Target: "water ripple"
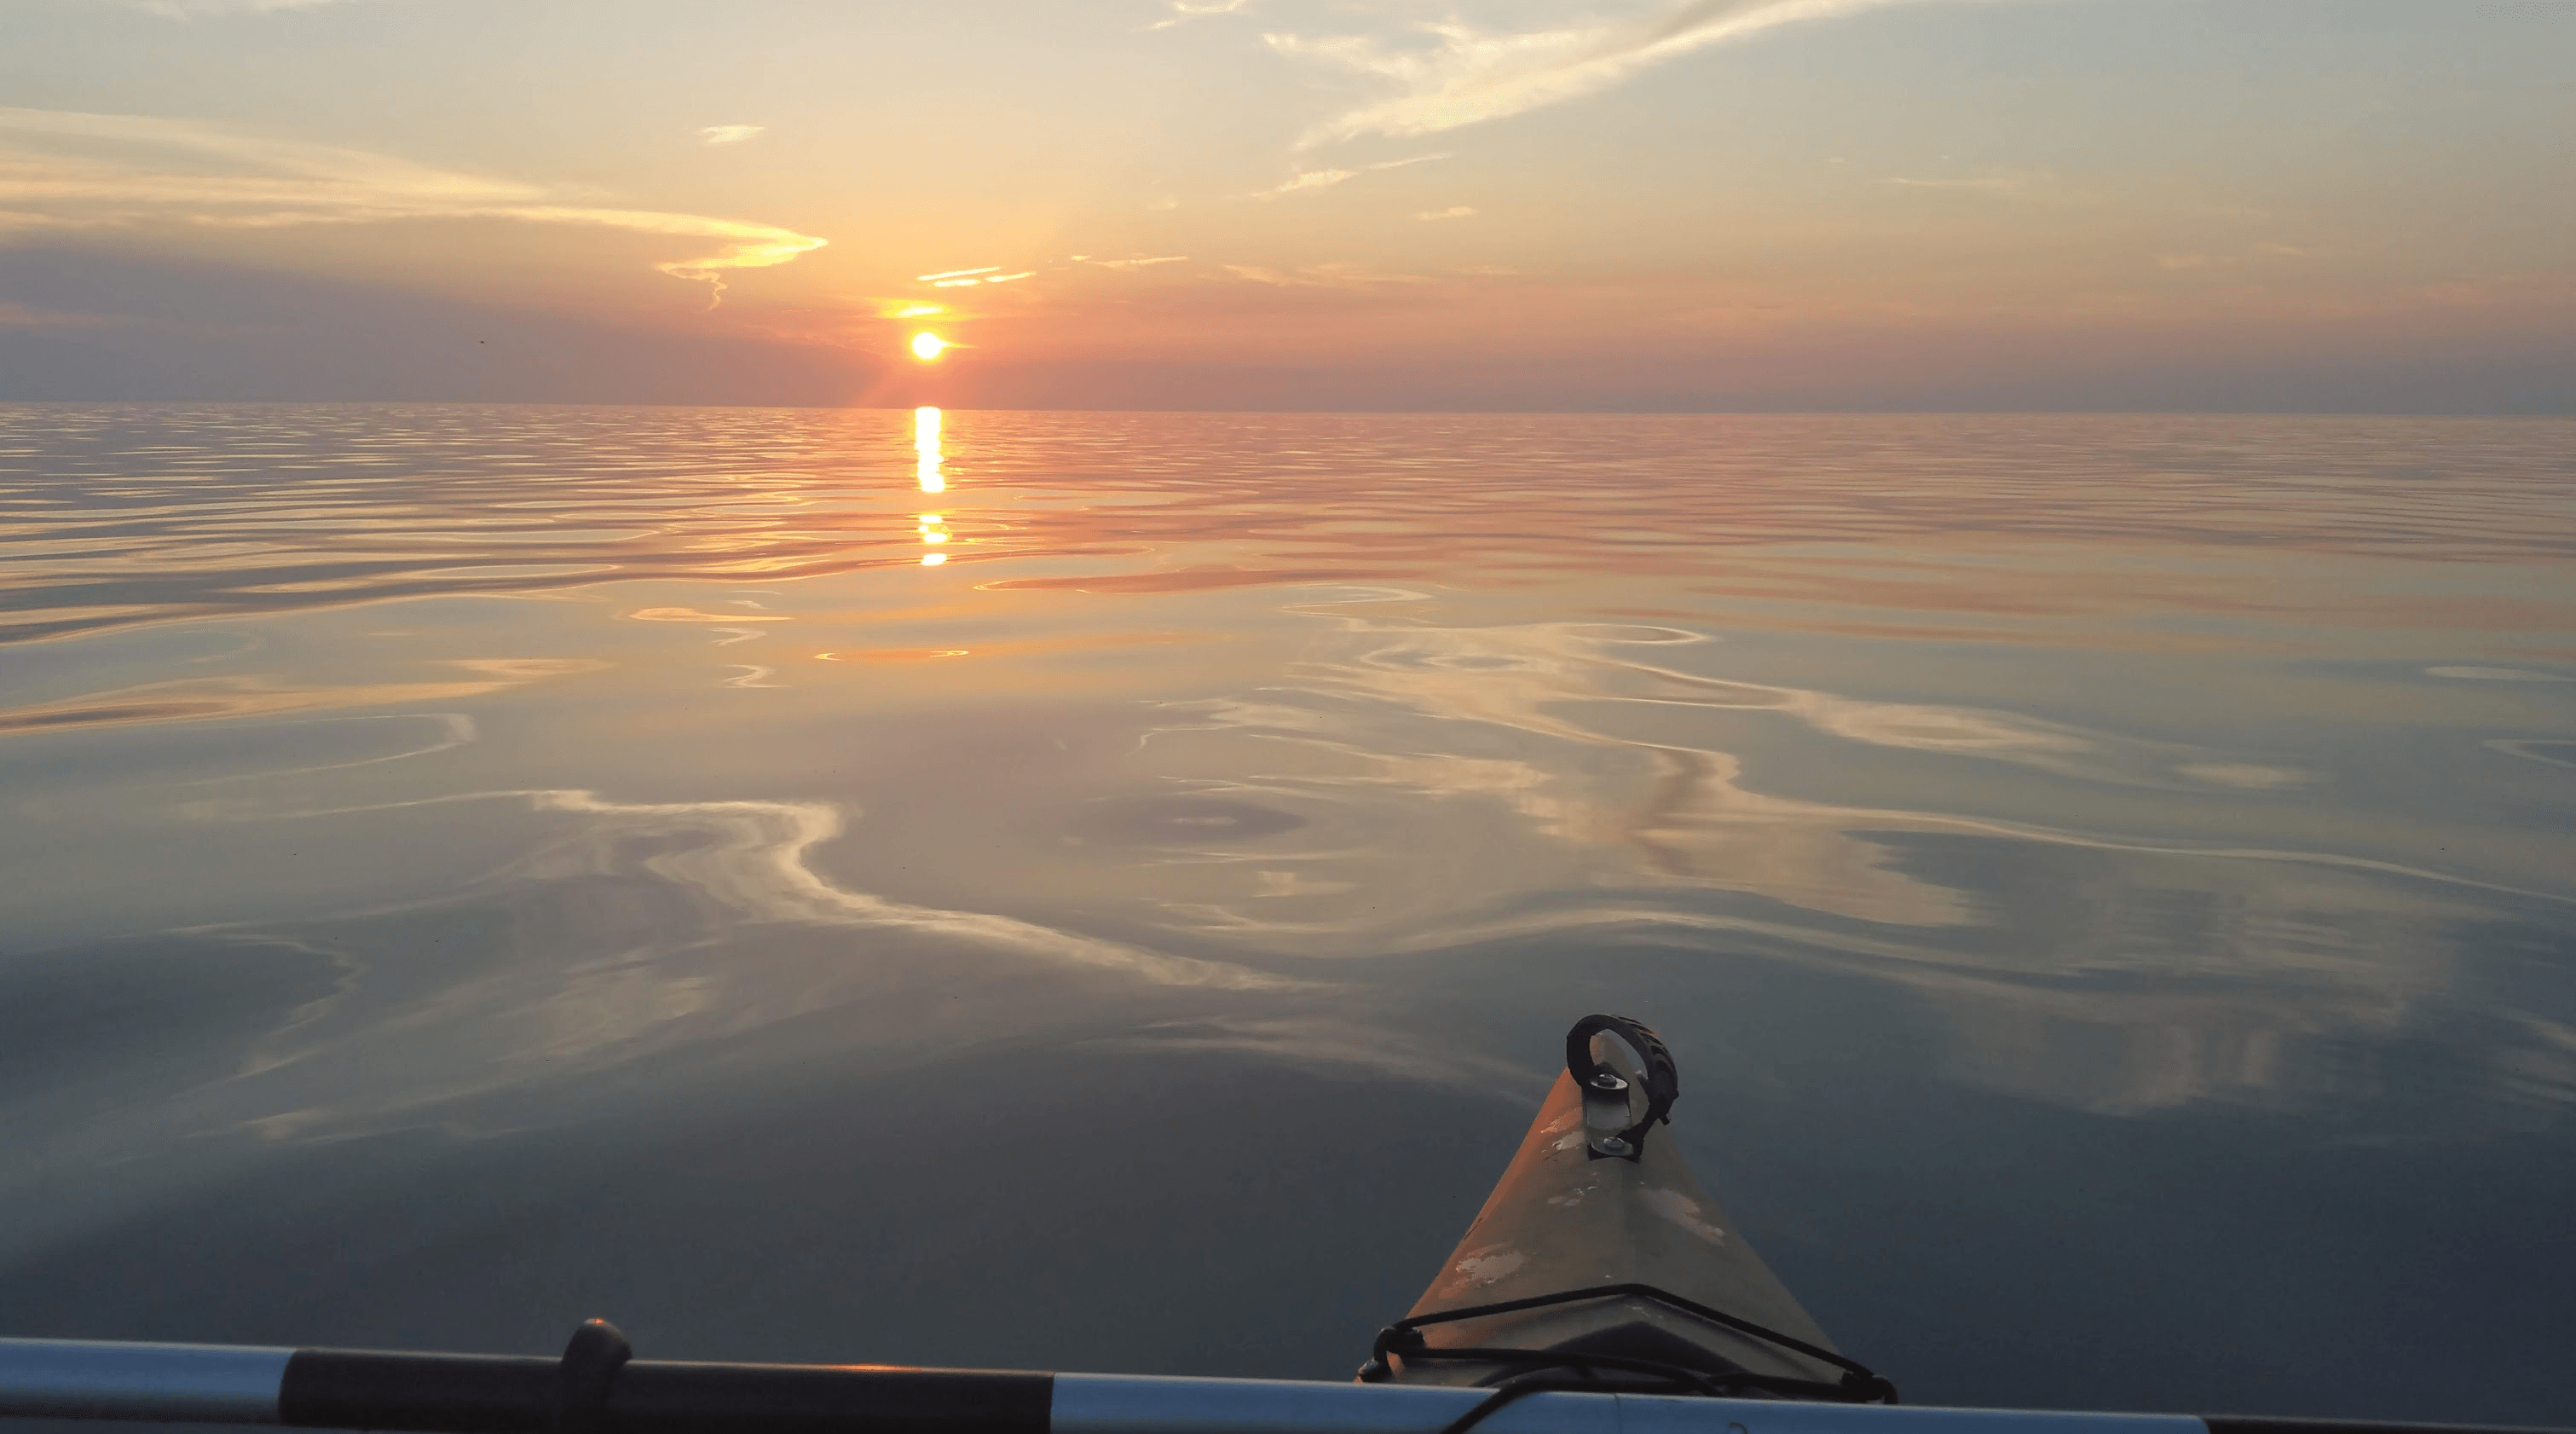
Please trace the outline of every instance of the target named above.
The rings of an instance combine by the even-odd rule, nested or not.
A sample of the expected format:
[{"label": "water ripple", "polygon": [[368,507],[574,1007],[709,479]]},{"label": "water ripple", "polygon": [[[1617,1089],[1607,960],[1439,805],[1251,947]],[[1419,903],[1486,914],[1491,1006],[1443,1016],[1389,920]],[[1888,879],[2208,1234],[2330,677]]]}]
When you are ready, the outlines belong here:
[{"label": "water ripple", "polygon": [[[999,576],[1005,586],[1125,592],[1457,572],[1550,574],[1601,568],[1707,579],[1746,596],[1779,598],[1795,580],[1728,556],[1753,546],[1870,544],[1896,538],[2175,545],[2508,564],[2576,559],[2576,424],[2555,420],[1950,417],[1398,416],[951,414],[943,503],[959,561],[1166,556],[1222,541],[1266,560]],[[904,414],[869,411],[484,408],[430,406],[0,404],[0,558],[0,642],[142,623],[416,595],[526,590],[625,578],[803,577],[919,561],[915,454]],[[1901,602],[1904,573],[1880,573],[1878,600]]]}]

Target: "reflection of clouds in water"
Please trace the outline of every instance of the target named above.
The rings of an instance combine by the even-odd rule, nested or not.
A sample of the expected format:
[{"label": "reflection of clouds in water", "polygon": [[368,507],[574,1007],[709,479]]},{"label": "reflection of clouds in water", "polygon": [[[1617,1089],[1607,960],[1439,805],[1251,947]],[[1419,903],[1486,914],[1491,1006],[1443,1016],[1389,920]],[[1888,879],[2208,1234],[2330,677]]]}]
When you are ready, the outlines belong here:
[{"label": "reflection of clouds in water", "polygon": [[1859,810],[1768,796],[1743,788],[1739,760],[1726,753],[1657,749],[1652,754],[1660,773],[1656,796],[1628,825],[1625,835],[1657,872],[1678,880],[1763,897],[1802,909],[1877,924],[1935,927],[1969,925],[1979,914],[1969,894],[1916,878],[1887,864],[1888,848],[1852,831],[1979,831],[1993,828],[1924,814]]},{"label": "reflection of clouds in water", "polygon": [[[2119,858],[2066,850],[2025,880],[2057,887],[2059,901],[2028,931],[2000,934],[1994,947],[1943,961],[1878,962],[1876,974],[1904,985],[1940,1012],[1946,1065],[1960,1078],[2065,1105],[2129,1112],[2213,1100],[2280,1108],[2411,1093],[2433,1099],[2432,1084],[2473,1089],[2479,1108],[2544,1108],[2576,1101],[2576,1054],[2569,1027],[2519,1013],[2483,1013],[2468,994],[2490,985],[2519,953],[2511,940],[2489,949],[2463,935],[2498,921],[2499,911],[2469,892],[2414,889],[2355,871],[2124,853]],[[2438,1082],[2408,1067],[2430,1045],[2467,1053]]]},{"label": "reflection of clouds in water", "polygon": [[1545,1089],[1553,1073],[1452,1048],[1415,1031],[1394,1031],[1330,1017],[1300,1015],[1262,1018],[1224,1017],[1156,1023],[1133,1034],[1090,1043],[1105,1048],[1160,1053],[1220,1051],[1479,1093],[1501,1093],[1523,1102]]},{"label": "reflection of clouds in water", "polygon": [[[714,614],[683,606],[663,606],[634,609],[623,614],[627,620],[661,622],[688,622],[718,624],[738,624],[748,622],[788,622],[788,617],[738,614]],[[735,631],[739,629],[719,626],[716,631]]]},{"label": "reflection of clouds in water", "polygon": [[1605,700],[1719,710],[1769,711],[1797,718],[1823,734],[1873,746],[2015,763],[2081,779],[2132,785],[2190,785],[2194,779],[2247,786],[2239,773],[2263,772],[2268,785],[2300,778],[2239,765],[2221,768],[2226,776],[2204,776],[2215,765],[2198,749],[2090,731],[2007,712],[1929,704],[1876,702],[1812,690],[1703,676],[1647,662],[1616,649],[1706,642],[1700,634],[1669,628],[1566,624],[1468,628],[1384,627],[1344,615],[1345,629],[1394,638],[1329,675],[1335,682],[1446,711],[1586,741],[1615,740],[1600,731],[1546,714],[1546,703]]},{"label": "reflection of clouds in water", "polygon": [[500,690],[517,679],[440,683],[384,683],[341,686],[293,686],[266,676],[244,675],[148,683],[59,701],[0,710],[0,734],[135,724],[240,719],[293,711],[358,706],[382,706],[462,700]]},{"label": "reflection of clouds in water", "polygon": [[2247,763],[2197,762],[2178,765],[2175,769],[2179,774],[2216,786],[2263,790],[2306,784],[2312,778],[2306,773]]},{"label": "reflection of clouds in water", "polygon": [[2485,666],[2436,666],[2425,669],[2428,675],[2456,680],[2504,682],[2568,683],[2576,682],[2576,678],[2523,669]]},{"label": "reflection of clouds in water", "polygon": [[[1755,792],[1744,784],[1741,757],[1675,731],[1654,739],[1620,735],[1603,714],[1635,709],[1784,716],[1837,739],[1912,752],[2023,764],[2063,777],[2143,787],[2257,789],[2299,782],[2300,775],[2175,744],[2142,741],[1989,710],[1859,700],[1809,690],[1702,676],[1644,660],[1641,651],[1706,642],[1684,629],[1590,623],[1450,628],[1379,621],[1342,602],[1305,606],[1357,640],[1358,650],[1342,660],[1311,659],[1297,669],[1304,687],[1194,704],[1163,733],[1229,728],[1332,758],[1328,768],[1280,771],[1275,780],[1310,800],[1349,802],[1365,787],[1406,789],[1442,799],[1495,799],[1527,820],[1529,834],[1567,841],[1590,852],[1626,851],[1632,860],[1594,880],[1651,887],[1671,882],[1755,896],[1830,917],[1883,925],[1958,927],[1980,919],[1974,895],[1891,866],[1884,835],[1911,832],[2085,842],[2092,838],[2019,823],[1916,810],[1855,806]],[[1371,935],[1372,943],[1412,944],[1417,935],[1383,927],[1410,909],[1380,905],[1306,921],[1199,903],[1203,925],[1258,937]],[[1504,881],[1483,889],[1444,888],[1451,922],[1459,899],[1504,900],[1512,888]],[[1464,722],[1521,734],[1478,742]],[[1414,594],[1370,589],[1358,601],[1403,600]],[[1533,750],[1525,737],[1545,738],[1555,750]]]},{"label": "reflection of clouds in water", "polygon": [[[594,659],[482,658],[450,660],[442,664],[474,674],[479,680],[463,682],[400,682],[308,684],[269,674],[239,674],[148,683],[0,710],[0,735],[91,727],[265,718],[296,711],[466,700],[545,678],[599,671],[610,665]],[[320,720],[411,720],[408,716],[385,719],[324,719]]]},{"label": "reflection of clouds in water", "polygon": [[941,936],[1020,956],[1106,970],[1164,985],[1275,990],[1295,983],[1229,964],[1174,957],[996,915],[912,906],[836,886],[809,866],[811,850],[843,832],[841,813],[829,803],[750,801],[619,804],[582,791],[521,792],[540,811],[575,812],[592,818],[580,831],[497,875],[496,882],[553,878],[613,871],[630,844],[640,839],[681,838],[640,863],[653,874],[744,919],[824,926],[882,926]]},{"label": "reflection of clouds in water", "polygon": [[[1982,709],[1874,701],[1690,673],[1649,657],[1707,640],[1682,629],[1581,624],[1446,628],[1371,615],[1360,604],[1416,597],[1391,591],[1296,609],[1329,619],[1345,641],[1311,648],[1293,687],[1172,707],[1150,746],[1171,780],[1205,770],[1313,820],[1297,840],[1217,844],[1177,856],[1210,868],[1186,894],[1164,873],[1162,919],[1200,934],[1313,956],[1439,949],[1544,936],[1564,943],[1683,933],[1904,985],[1943,1012],[1953,1068],[1977,1082],[2090,1109],[2144,1109],[2194,1101],[2297,1102],[2370,1082],[2354,1044],[2391,1043],[2456,1009],[2477,960],[2459,934],[2516,899],[2564,900],[2365,858],[2231,842],[2118,838],[1935,810],[1857,806],[1751,790],[1738,753],[1749,720],[1788,719],[1812,733],[1868,747],[2018,765],[2058,778],[2242,803],[2311,779],[2277,764]],[[2507,1102],[2576,1100],[2566,1027],[2521,1017],[2500,1021],[2483,1073]],[[1247,741],[1272,755],[1223,759],[1190,745]],[[1623,715],[1660,709],[1676,716],[1640,724]]]},{"label": "reflection of clouds in water", "polygon": [[[2033,987],[1962,983],[1951,989],[1912,987],[1940,1015],[1945,1069],[1952,1078],[2056,1104],[2104,1113],[2133,1114],[2214,1101],[2286,1111],[2371,1101],[2413,1102],[2451,1110],[2449,1134],[2485,1126],[2545,1123],[2556,1109],[2576,1103],[2576,1028],[2513,1013],[2465,1017],[2411,1001],[2391,1011],[2314,988],[2173,997],[2135,990],[2077,995]],[[2459,1053],[2455,1067],[2429,1078],[2408,1061],[2437,1040]]]},{"label": "reflection of clouds in water", "polygon": [[298,728],[336,724],[426,724],[439,734],[426,745],[342,761],[284,768],[229,772],[218,776],[192,779],[187,785],[217,785],[343,770],[447,752],[477,740],[477,729],[469,713],[434,712],[430,713],[354,716],[272,724],[277,727]]},{"label": "reflection of clouds in water", "polygon": [[[1063,1019],[1099,1002],[1099,993],[1065,982],[1111,978],[1115,990],[1287,991],[1304,984],[1232,964],[1183,958],[998,915],[904,904],[836,885],[811,866],[813,850],[843,832],[841,812],[825,802],[725,801],[621,804],[581,790],[474,793],[401,806],[514,799],[571,827],[456,896],[307,924],[283,938],[301,949],[327,953],[350,972],[332,993],[293,1011],[263,1038],[235,1076],[231,1122],[283,1137],[371,1127],[390,1117],[473,1095],[570,1077],[835,1012],[867,1020],[883,1001],[926,983],[974,982],[977,1019],[993,1030]],[[1024,993],[1025,1015],[992,984]],[[271,940],[243,930],[230,939]]]},{"label": "reflection of clouds in water", "polygon": [[2552,766],[2576,769],[2576,739],[2492,739],[2483,744],[2489,749],[2507,755]]}]

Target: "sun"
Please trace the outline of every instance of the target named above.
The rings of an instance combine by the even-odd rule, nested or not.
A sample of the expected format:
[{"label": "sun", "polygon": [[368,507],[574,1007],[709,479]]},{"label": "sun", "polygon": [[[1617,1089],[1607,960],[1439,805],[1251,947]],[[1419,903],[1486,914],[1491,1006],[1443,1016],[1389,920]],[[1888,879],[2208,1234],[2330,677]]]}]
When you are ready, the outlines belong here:
[{"label": "sun", "polygon": [[946,348],[953,346],[935,333],[925,331],[914,334],[910,341],[911,351],[918,360],[929,362],[938,360]]}]

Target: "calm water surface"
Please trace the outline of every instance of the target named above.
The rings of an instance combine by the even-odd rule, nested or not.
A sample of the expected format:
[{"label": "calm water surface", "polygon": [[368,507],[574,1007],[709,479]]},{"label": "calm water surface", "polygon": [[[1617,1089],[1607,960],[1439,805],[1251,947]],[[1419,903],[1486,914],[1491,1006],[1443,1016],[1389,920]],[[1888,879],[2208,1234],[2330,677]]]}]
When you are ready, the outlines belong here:
[{"label": "calm water surface", "polygon": [[2576,1409],[2576,422],[2322,419],[1399,417],[897,413],[378,407],[0,406],[0,1327],[7,1333],[548,1350],[585,1314],[617,1318],[645,1353],[1340,1377],[1424,1284],[1509,1154],[1572,1017],[1611,1008],[1661,1026],[1685,1076],[1675,1133],[1746,1234],[1842,1343],[1925,1401],[2570,1422]]}]

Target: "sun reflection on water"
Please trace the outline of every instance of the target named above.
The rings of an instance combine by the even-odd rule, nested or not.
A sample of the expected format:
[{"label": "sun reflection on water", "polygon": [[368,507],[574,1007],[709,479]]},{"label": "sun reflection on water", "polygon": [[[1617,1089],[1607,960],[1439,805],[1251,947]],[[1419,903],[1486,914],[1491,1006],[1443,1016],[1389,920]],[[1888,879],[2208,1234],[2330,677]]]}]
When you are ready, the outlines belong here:
[{"label": "sun reflection on water", "polygon": [[[923,493],[938,493],[946,490],[941,443],[943,414],[939,408],[925,405],[915,409],[914,420],[915,445],[918,457],[918,486]],[[941,513],[916,514],[918,536],[927,549],[919,558],[922,566],[937,566],[946,563],[947,554],[939,547],[951,541],[952,536]]]},{"label": "sun reflection on water", "polygon": [[916,408],[914,415],[914,438],[918,459],[917,470],[918,484],[921,491],[933,493],[944,491],[946,487],[941,447],[942,411],[933,405]]}]

